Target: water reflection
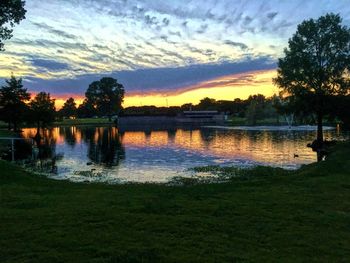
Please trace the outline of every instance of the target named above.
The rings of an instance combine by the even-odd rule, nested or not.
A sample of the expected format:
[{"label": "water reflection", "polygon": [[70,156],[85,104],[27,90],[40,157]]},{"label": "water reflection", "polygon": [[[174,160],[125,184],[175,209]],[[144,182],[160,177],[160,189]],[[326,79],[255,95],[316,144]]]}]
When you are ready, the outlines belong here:
[{"label": "water reflection", "polygon": [[121,142],[120,136],[117,129],[114,127],[109,127],[107,128],[96,128],[95,132],[91,131],[84,134],[84,140],[89,146],[88,152],[88,156],[90,160],[97,164],[103,164],[107,166],[117,166],[121,160],[125,159],[125,150]]},{"label": "water reflection", "polygon": [[48,171],[51,173],[57,173],[57,167],[56,162],[63,158],[63,154],[56,154],[56,140],[52,133],[52,130],[44,130],[40,135],[38,134],[35,135],[34,139],[36,146],[37,151],[34,151],[34,158],[33,163],[36,167],[40,167],[40,170],[45,172]]},{"label": "water reflection", "polygon": [[81,133],[76,127],[72,126],[73,127],[61,127],[58,131],[60,135],[61,136],[65,138],[66,143],[72,147],[74,147],[78,141],[78,143],[80,143],[81,137]]},{"label": "water reflection", "polygon": [[[52,171],[57,170],[56,165],[56,160],[64,158],[64,153],[69,151],[68,147],[75,151],[80,151],[75,147],[83,143],[88,145],[87,155],[90,161],[96,164],[111,166],[117,166],[121,160],[125,158],[125,150],[121,143],[121,138],[116,127],[92,128],[66,127],[57,127],[43,131],[42,130],[39,137],[36,129],[24,129],[23,136],[26,138],[31,138],[35,141],[34,156],[34,160],[43,168],[51,163]],[[55,147],[58,143],[60,152],[58,154]],[[85,153],[79,152],[83,155]]]},{"label": "water reflection", "polygon": [[[37,152],[35,156],[37,166],[45,167],[52,172],[56,172],[58,178],[68,178],[74,180],[105,181],[118,180],[143,182],[148,181],[164,182],[175,176],[182,175],[187,168],[197,166],[221,164],[228,165],[249,166],[258,164],[278,166],[286,168],[296,168],[301,165],[316,161],[316,155],[305,145],[315,139],[315,131],[257,131],[235,130],[198,129],[173,128],[162,130],[128,131],[120,132],[116,127],[82,127],[63,127],[46,130],[42,135],[41,141],[37,143]],[[343,139],[349,136],[336,130],[324,132],[326,139]],[[34,138],[37,129],[24,129],[23,136],[27,138]],[[90,178],[82,177],[80,172],[90,172]],[[94,173],[98,174],[97,178]]]}]

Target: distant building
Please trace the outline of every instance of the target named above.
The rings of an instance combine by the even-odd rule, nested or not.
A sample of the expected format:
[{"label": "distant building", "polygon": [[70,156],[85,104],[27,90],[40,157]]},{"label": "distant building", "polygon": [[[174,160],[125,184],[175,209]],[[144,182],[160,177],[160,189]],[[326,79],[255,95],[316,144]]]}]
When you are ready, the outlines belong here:
[{"label": "distant building", "polygon": [[118,118],[118,124],[120,128],[131,127],[135,127],[139,126],[144,128],[147,127],[153,128],[155,127],[164,126],[164,129],[170,125],[194,125],[199,126],[209,124],[223,124],[227,119],[227,115],[224,113],[220,113],[217,111],[185,111],[175,116],[122,116]]},{"label": "distant building", "polygon": [[194,122],[199,123],[197,122],[203,123],[224,122],[227,118],[225,114],[224,113],[220,113],[217,111],[185,111],[177,117],[177,121],[180,122]]}]

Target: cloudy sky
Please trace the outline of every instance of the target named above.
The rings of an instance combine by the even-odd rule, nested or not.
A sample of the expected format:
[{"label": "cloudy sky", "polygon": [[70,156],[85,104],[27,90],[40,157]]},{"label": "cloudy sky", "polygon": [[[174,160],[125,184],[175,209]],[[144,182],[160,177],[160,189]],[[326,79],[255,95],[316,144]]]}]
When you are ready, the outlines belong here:
[{"label": "cloudy sky", "polygon": [[187,102],[196,102],[206,96],[221,99],[245,98],[250,94],[262,93],[270,95],[277,91],[270,81],[275,74],[277,58],[283,55],[283,49],[301,21],[311,18],[316,18],[328,12],[339,13],[343,18],[343,23],[350,26],[350,6],[348,0],[284,0],[277,1],[249,0],[173,0],[169,1],[157,0],[26,0],[27,18],[15,28],[13,38],[5,43],[6,51],[0,53],[0,77],[2,81],[13,73],[24,78],[26,87],[33,93],[43,90],[49,92],[59,100],[63,100],[69,96],[82,97],[89,83],[104,76],[112,76],[125,86],[127,94],[125,105],[177,105]]}]

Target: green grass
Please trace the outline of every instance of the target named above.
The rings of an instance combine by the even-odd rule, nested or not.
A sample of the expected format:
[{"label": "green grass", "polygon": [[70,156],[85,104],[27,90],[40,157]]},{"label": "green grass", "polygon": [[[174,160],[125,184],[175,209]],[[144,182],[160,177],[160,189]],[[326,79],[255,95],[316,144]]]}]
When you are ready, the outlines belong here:
[{"label": "green grass", "polygon": [[2,129],[0,129],[0,137],[11,137],[15,134],[13,132],[8,130]]},{"label": "green grass", "polygon": [[[266,118],[258,120],[256,120],[256,124],[254,125],[287,125],[287,122],[283,119],[282,115],[279,119],[279,122],[277,122],[276,118]],[[233,126],[239,126],[250,125],[247,119],[245,118],[237,117],[233,117],[229,119],[229,124]]]},{"label": "green grass", "polygon": [[8,126],[5,122],[1,121],[0,122],[0,129],[7,128]]},{"label": "green grass", "polygon": [[[0,128],[0,138],[3,137],[17,137],[18,135],[12,131],[7,130],[7,129]],[[0,152],[1,152],[8,148],[11,142],[8,140],[0,140]]]},{"label": "green grass", "polygon": [[79,119],[63,119],[62,121],[56,122],[53,123],[53,126],[63,126],[80,125],[100,125],[113,124],[113,121],[110,122],[108,118],[81,118]]},{"label": "green grass", "polygon": [[0,253],[2,262],[267,262],[350,262],[350,143],[344,143],[324,162],[307,166],[294,173],[275,172],[272,177],[268,168],[256,171],[252,176],[236,178],[227,183],[190,185],[181,187],[157,185],[124,185],[78,184],[62,181],[56,181],[30,174],[8,163],[0,162]]},{"label": "green grass", "polygon": [[246,123],[246,118],[237,117],[233,117],[228,120],[230,125],[235,126],[245,125]]}]

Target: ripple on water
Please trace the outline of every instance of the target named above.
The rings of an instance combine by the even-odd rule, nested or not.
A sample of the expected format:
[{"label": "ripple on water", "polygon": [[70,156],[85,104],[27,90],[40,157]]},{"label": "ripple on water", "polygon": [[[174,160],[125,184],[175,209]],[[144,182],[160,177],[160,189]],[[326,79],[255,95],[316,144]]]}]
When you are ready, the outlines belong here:
[{"label": "ripple on water", "polygon": [[[153,182],[162,183],[167,182],[173,177],[182,176],[189,177],[193,175],[186,170],[193,167],[212,165],[218,165],[244,167],[251,167],[255,165],[267,165],[292,169],[296,169],[302,165],[316,161],[316,155],[305,145],[315,139],[315,131],[310,128],[306,130],[296,130],[248,129],[227,129],[216,127],[190,130],[184,129],[171,130],[171,135],[168,130],[158,131],[143,131],[119,133],[116,128],[108,127],[86,127],[55,127],[44,135],[46,140],[51,145],[44,145],[47,161],[61,152],[64,156],[52,164],[57,167],[57,173],[49,176],[56,179],[66,179],[82,182],[103,182],[114,183],[137,182]],[[325,139],[342,139],[349,138],[349,133],[341,133],[334,130],[326,130]],[[29,138],[35,135],[36,129],[24,129],[23,136]],[[299,157],[294,159],[296,152]]]}]

